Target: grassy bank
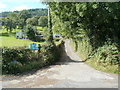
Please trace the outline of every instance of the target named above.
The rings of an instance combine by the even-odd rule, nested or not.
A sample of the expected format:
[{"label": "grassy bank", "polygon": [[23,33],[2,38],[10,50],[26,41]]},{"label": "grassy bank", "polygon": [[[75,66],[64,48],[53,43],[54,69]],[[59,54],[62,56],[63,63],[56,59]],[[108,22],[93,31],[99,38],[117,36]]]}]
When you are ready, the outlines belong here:
[{"label": "grassy bank", "polygon": [[[97,53],[94,57],[88,58],[88,53],[90,53],[91,49],[90,51],[91,48],[92,47],[87,44],[89,43],[85,43],[79,42],[78,45],[78,50],[76,52],[79,57],[80,55],[80,57],[83,61],[86,60],[86,62],[85,63],[90,66],[97,70],[109,73],[118,74],[119,73],[120,75],[120,73],[118,69],[118,65],[110,65],[106,63],[100,63],[98,59],[101,59],[98,57],[100,57]],[[75,51],[75,44],[71,39],[70,44],[74,51]],[[89,48],[89,52],[88,50]],[[102,59],[101,60],[102,62]]]}]

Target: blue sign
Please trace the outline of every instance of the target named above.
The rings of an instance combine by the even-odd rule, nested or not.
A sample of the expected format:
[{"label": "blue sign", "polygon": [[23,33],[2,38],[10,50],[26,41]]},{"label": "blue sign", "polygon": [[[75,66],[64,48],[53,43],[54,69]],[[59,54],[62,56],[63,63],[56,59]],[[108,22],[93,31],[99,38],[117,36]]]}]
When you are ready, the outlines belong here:
[{"label": "blue sign", "polygon": [[33,50],[37,50],[38,49],[36,45],[36,43],[31,43],[30,45],[30,49]]}]

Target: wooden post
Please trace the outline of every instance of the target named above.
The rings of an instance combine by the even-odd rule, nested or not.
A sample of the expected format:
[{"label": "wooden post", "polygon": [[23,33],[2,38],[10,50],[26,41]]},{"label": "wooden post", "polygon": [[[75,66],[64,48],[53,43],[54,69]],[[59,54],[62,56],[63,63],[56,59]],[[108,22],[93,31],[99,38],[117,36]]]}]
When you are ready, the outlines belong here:
[{"label": "wooden post", "polygon": [[41,45],[39,43],[38,46],[38,59],[39,61],[41,57],[40,54]]},{"label": "wooden post", "polygon": [[52,26],[51,18],[50,11],[50,6],[48,6],[48,28],[50,35],[47,41],[51,43],[53,43],[53,39]]}]

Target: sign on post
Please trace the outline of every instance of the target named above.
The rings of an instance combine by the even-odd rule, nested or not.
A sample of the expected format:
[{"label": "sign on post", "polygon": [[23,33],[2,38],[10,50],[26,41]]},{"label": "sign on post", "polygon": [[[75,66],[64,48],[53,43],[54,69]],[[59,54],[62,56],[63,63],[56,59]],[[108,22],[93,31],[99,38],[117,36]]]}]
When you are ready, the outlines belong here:
[{"label": "sign on post", "polygon": [[37,50],[37,48],[36,43],[31,43],[30,45],[30,49],[33,50]]}]

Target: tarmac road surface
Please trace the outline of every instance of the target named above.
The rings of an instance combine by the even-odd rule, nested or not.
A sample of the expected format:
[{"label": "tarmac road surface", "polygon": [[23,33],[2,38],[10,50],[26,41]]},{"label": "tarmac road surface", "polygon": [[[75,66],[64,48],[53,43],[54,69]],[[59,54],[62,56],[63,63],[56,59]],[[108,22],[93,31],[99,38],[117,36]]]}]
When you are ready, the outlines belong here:
[{"label": "tarmac road surface", "polygon": [[76,54],[72,49],[69,44],[69,41],[65,41],[65,51],[60,62],[56,63],[56,64],[44,69],[38,70],[38,71],[31,74],[29,74],[21,76],[11,76],[3,77],[2,86],[4,88],[118,88],[118,75],[105,73],[103,72],[98,71],[85,64]]}]

